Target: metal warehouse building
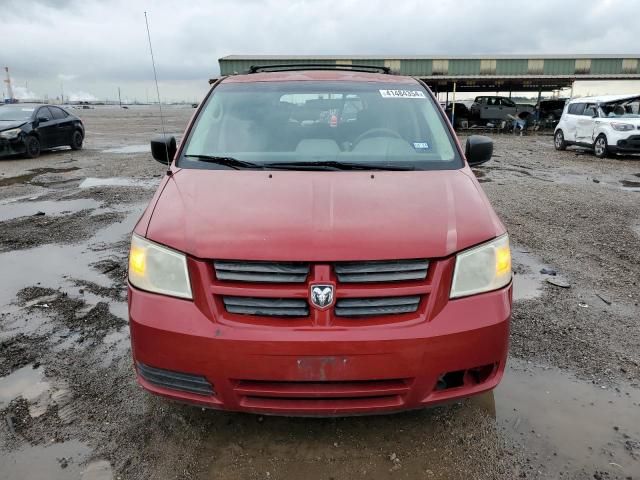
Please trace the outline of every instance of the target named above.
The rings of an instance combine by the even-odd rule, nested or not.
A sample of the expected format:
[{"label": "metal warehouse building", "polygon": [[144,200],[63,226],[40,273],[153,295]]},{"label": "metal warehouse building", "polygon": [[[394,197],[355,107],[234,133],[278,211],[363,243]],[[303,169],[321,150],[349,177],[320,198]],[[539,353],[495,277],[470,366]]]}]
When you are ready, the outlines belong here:
[{"label": "metal warehouse building", "polygon": [[333,65],[368,65],[389,67],[392,71],[424,80],[434,92],[467,91],[548,91],[571,87],[576,80],[640,80],[640,55],[542,55],[456,56],[288,56],[277,55],[258,56],[231,55],[219,59],[221,75],[229,75],[246,72],[252,65],[311,63]]}]

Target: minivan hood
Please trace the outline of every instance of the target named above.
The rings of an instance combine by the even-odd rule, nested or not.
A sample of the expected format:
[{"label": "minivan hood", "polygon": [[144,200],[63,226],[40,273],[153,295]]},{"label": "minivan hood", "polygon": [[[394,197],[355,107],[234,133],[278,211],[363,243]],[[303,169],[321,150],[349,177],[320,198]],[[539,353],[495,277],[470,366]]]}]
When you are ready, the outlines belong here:
[{"label": "minivan hood", "polygon": [[[392,172],[333,172],[182,169],[174,173],[167,183],[155,206],[146,233],[149,239],[200,258],[215,259],[322,261],[443,257],[502,234],[504,229],[470,170],[466,168],[462,170]],[[145,234],[143,227],[139,225],[136,233]]]}]

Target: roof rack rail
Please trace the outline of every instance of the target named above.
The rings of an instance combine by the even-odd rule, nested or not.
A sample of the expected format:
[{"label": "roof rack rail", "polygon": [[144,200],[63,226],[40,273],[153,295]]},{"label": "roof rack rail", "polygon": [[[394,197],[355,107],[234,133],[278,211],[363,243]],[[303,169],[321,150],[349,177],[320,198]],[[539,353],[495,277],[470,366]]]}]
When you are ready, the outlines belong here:
[{"label": "roof rack rail", "polygon": [[391,73],[390,67],[369,65],[352,64],[334,64],[312,63],[298,63],[294,64],[251,65],[247,73],[291,71],[310,70],[333,70],[350,71],[371,73],[376,72],[387,74]]}]

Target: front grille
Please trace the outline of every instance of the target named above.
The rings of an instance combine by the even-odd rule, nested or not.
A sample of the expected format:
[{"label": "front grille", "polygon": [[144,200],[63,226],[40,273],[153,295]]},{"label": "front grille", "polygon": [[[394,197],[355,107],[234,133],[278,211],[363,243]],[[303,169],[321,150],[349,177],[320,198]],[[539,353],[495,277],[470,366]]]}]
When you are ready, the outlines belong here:
[{"label": "front grille", "polygon": [[[417,259],[321,262],[299,261],[267,261],[217,260],[207,260],[207,267],[200,270],[208,277],[204,280],[210,284],[210,292],[213,297],[213,316],[234,323],[260,324],[274,327],[297,326],[336,326],[349,327],[356,324],[360,327],[378,325],[382,322],[404,322],[420,318],[426,321],[426,315],[433,311],[435,296],[431,293],[438,289],[437,279],[441,270],[439,260]],[[315,308],[310,299],[310,288],[314,285],[335,284],[334,305],[326,310]]]},{"label": "front grille", "polygon": [[137,367],[138,372],[143,379],[150,383],[164,388],[183,391],[203,395],[213,395],[213,388],[206,378],[202,376],[176,372],[157,368],[151,367],[142,363],[138,362]]},{"label": "front grille", "polygon": [[309,271],[309,263],[283,262],[232,261],[214,261],[214,265],[216,276],[219,280],[249,282],[282,283],[303,283],[307,278]]},{"label": "front grille", "polygon": [[419,259],[415,260],[374,261],[362,262],[343,262],[335,264],[335,272],[339,282],[344,283],[389,282],[416,280],[425,280],[428,271],[429,261],[425,259]]},{"label": "front grille", "polygon": [[337,301],[335,311],[336,316],[343,317],[372,316],[376,316],[408,313],[412,313],[417,311],[420,300],[420,296],[414,296],[389,297],[375,298],[365,298],[341,299]]},{"label": "front grille", "polygon": [[309,313],[308,303],[303,299],[281,298],[261,298],[253,297],[223,296],[223,301],[226,310],[230,313],[261,316],[286,317],[306,317]]},{"label": "front grille", "polygon": [[270,398],[343,398],[366,397],[378,397],[388,395],[400,395],[409,392],[410,379],[389,379],[387,380],[325,381],[272,381],[250,380],[238,380],[234,388],[237,395]]},{"label": "front grille", "polygon": [[372,408],[394,408],[402,406],[404,402],[404,396],[410,391],[411,379],[388,379],[390,380],[344,381],[263,381],[245,380],[237,381],[233,391],[240,397],[240,402],[244,407],[268,410],[287,410],[303,412],[324,411],[336,412]]}]

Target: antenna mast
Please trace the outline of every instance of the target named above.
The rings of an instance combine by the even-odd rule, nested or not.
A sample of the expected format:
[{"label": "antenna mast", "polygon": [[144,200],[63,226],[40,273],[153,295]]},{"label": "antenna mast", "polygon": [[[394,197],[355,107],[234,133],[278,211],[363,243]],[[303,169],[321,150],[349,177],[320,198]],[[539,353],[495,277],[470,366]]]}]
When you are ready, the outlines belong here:
[{"label": "antenna mast", "polygon": [[[148,19],[146,10],[144,13],[149,45],[151,57],[155,83],[157,95],[160,114],[162,134],[163,134],[163,140],[167,141],[166,140],[166,135],[163,115],[160,94],[158,84],[157,75],[151,40]],[[167,165],[168,169],[170,168],[170,161],[167,147],[165,148],[167,159]],[[168,174],[171,175],[170,170],[168,170]]]}]

